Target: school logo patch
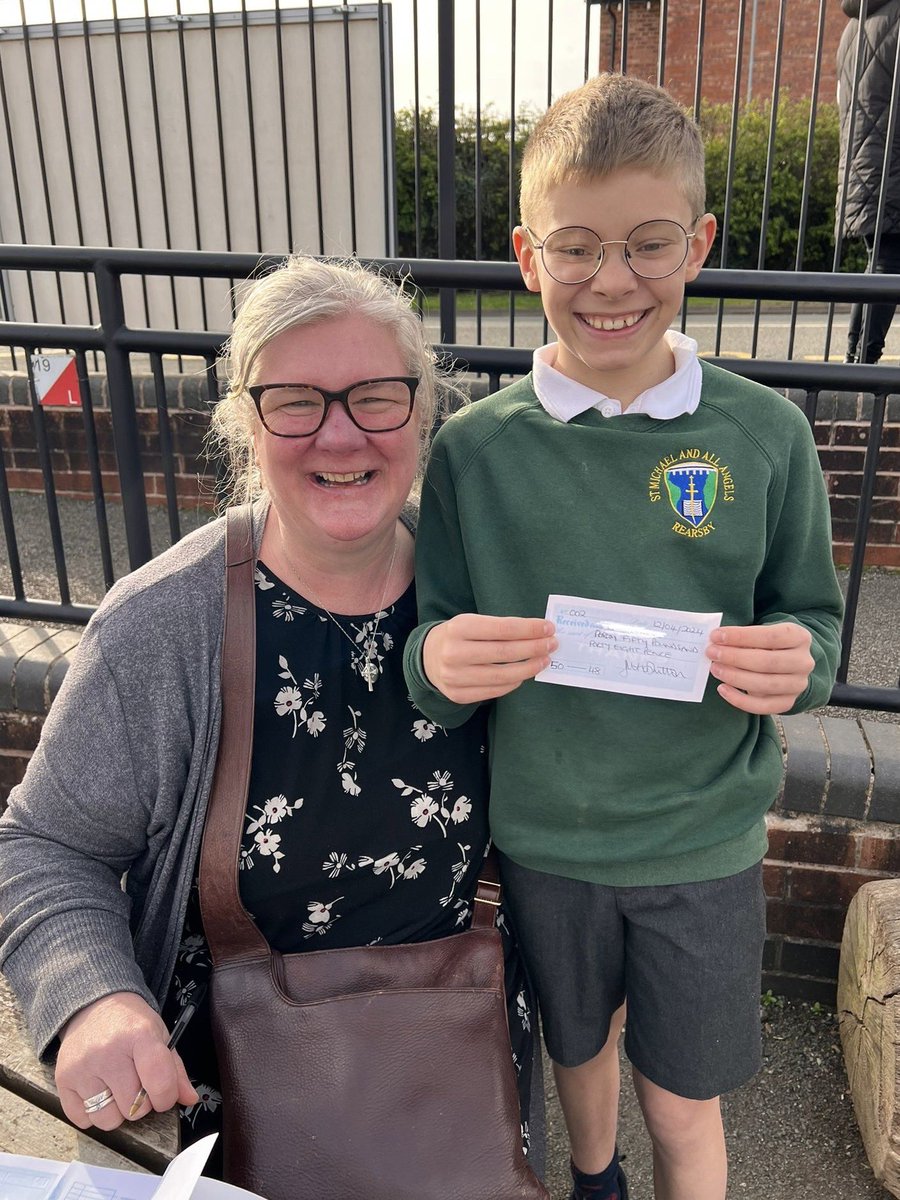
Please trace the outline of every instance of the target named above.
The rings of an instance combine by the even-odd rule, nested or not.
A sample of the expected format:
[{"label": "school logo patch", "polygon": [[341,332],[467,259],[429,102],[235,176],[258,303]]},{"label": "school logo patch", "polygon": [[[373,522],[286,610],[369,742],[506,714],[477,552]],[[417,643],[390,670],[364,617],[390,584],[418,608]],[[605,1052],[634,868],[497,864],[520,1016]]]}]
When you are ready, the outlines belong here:
[{"label": "school logo patch", "polygon": [[648,493],[650,502],[657,503],[665,497],[677,518],[671,527],[672,532],[690,538],[703,538],[716,530],[712,515],[717,502],[724,504],[733,502],[735,493],[734,480],[728,466],[722,463],[717,454],[694,447],[661,458],[649,475]]},{"label": "school logo patch", "polygon": [[664,477],[670,503],[676,514],[695,528],[700,527],[707,520],[714,506],[718,489],[718,472],[716,468],[700,462],[692,461],[665,469]]}]

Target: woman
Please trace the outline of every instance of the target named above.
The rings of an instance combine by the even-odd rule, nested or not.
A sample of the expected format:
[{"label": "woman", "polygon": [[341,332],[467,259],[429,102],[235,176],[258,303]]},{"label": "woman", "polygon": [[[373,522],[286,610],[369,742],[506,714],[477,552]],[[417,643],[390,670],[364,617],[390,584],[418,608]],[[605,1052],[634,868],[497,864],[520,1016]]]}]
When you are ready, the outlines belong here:
[{"label": "woman", "polygon": [[[451,933],[466,923],[487,835],[484,729],[477,721],[448,732],[425,720],[409,702],[401,665],[402,644],[415,622],[412,533],[404,511],[435,412],[435,361],[408,300],[393,285],[352,263],[338,266],[298,257],[249,288],[229,341],[227,394],[213,414],[213,435],[227,452],[239,498],[259,498],[255,507],[257,648],[253,762],[241,856],[241,898],[271,945],[284,952],[425,940]],[[196,890],[198,852],[218,745],[224,532],[217,520],[114,586],[90,623],[22,784],[14,790],[0,826],[0,965],[18,994],[39,1053],[58,1047],[56,1077],[65,1114],[80,1128],[112,1129],[125,1120],[140,1087],[148,1093],[134,1117],[179,1104],[186,1142],[217,1126],[221,1095],[204,1002],[174,1053],[165,1044],[180,1007],[197,996],[209,966]],[[507,992],[526,1143],[532,1050],[529,995],[508,953]]]}]

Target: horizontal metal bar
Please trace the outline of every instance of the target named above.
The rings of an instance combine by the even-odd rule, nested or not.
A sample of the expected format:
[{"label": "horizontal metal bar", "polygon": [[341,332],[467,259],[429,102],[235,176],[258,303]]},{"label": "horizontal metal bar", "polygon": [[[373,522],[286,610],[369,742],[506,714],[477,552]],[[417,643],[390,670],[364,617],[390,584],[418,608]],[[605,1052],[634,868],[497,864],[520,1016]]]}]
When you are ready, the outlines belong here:
[{"label": "horizontal metal bar", "polygon": [[882,688],[836,682],[829,703],[835,706],[857,708],[889,712],[900,712],[900,688]]},{"label": "horizontal metal bar", "polygon": [[[89,247],[20,245],[0,243],[0,269],[91,271],[101,261],[112,273],[217,278],[243,277],[273,269],[285,260],[283,256],[193,251],[151,250]],[[827,303],[838,302],[894,300],[900,292],[900,275],[849,273],[739,270],[707,268],[685,289],[688,296],[717,298],[803,300]],[[495,290],[524,290],[524,283],[516,263],[420,259],[363,259],[364,264],[400,277],[410,276],[418,286]]]},{"label": "horizontal metal bar", "polygon": [[28,351],[50,348],[70,348],[74,350],[102,349],[105,343],[105,339],[102,330],[98,327],[67,325],[45,325],[14,322],[0,322],[0,345],[19,346]]},{"label": "horizontal metal bar", "polygon": [[29,620],[62,623],[87,624],[96,609],[92,606],[77,604],[64,604],[41,600],[17,600],[12,597],[0,595],[0,617],[9,618],[24,618]]}]

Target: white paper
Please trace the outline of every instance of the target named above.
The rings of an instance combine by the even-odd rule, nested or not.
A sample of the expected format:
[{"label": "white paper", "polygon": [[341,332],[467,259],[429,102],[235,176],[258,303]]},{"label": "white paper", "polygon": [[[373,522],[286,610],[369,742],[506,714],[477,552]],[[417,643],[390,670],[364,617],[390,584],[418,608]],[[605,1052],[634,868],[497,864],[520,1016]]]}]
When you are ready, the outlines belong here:
[{"label": "white paper", "polygon": [[240,1188],[200,1176],[217,1134],[211,1134],[190,1146],[173,1159],[163,1176],[96,1166],[79,1162],[66,1163],[0,1152],[0,1200],[189,1200],[248,1200],[253,1194]]},{"label": "white paper", "polygon": [[218,1135],[214,1133],[202,1138],[182,1151],[171,1161],[154,1193],[154,1200],[187,1200],[192,1195]]},{"label": "white paper", "polygon": [[535,677],[536,681],[641,696],[700,703],[708,678],[710,663],[704,652],[712,630],[721,624],[722,613],[703,613],[592,600],[580,597],[549,595],[545,617],[554,623],[559,646],[552,656],[551,665]]}]

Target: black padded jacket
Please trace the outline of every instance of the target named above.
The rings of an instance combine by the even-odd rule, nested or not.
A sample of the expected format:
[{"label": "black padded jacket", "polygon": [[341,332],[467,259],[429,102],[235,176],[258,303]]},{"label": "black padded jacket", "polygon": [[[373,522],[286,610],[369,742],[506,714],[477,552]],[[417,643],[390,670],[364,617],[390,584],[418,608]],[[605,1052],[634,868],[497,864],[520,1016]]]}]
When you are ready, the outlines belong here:
[{"label": "black padded jacket", "polygon": [[[860,41],[860,0],[841,0],[842,9],[851,19],[842,34],[837,53],[838,97],[840,116],[840,158],[836,217],[840,222],[842,190],[851,131],[851,111],[858,41],[861,55],[855,117],[852,122],[852,144],[842,231],[845,237],[870,235],[874,234],[883,172],[900,23],[900,0],[868,0]],[[882,232],[900,233],[900,114],[899,110],[894,122],[891,151],[888,157],[888,180]]]}]

